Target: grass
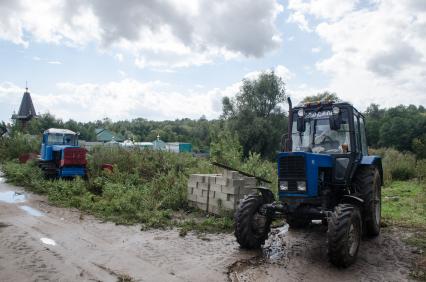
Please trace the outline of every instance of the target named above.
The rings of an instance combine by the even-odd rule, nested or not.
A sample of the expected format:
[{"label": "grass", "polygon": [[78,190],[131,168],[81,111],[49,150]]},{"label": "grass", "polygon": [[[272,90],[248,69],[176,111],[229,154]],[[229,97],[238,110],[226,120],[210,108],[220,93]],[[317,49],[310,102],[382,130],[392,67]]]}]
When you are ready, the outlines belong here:
[{"label": "grass", "polygon": [[[71,180],[46,180],[34,161],[25,164],[9,161],[3,163],[2,167],[8,182],[24,187],[28,190],[37,193],[47,195],[49,202],[55,205],[63,207],[74,207],[105,220],[127,225],[138,223],[142,225],[142,229],[176,227],[181,229],[183,234],[191,230],[199,232],[228,232],[232,230],[232,218],[225,215],[221,217],[206,215],[187,206],[187,178],[192,173],[206,173],[215,172],[215,168],[209,164],[207,160],[195,158],[187,154],[177,154],[165,152],[149,151],[141,151],[129,152],[122,149],[101,148],[91,152],[89,159],[89,166],[90,176],[88,181],[78,178]],[[101,163],[115,163],[113,172],[103,171],[99,169]]]},{"label": "grass", "polygon": [[397,181],[393,182],[387,186],[382,188],[382,216],[384,221],[391,224],[400,226],[421,228],[426,230],[426,184],[412,180],[413,181]]},{"label": "grass", "polygon": [[384,222],[391,225],[410,228],[416,230],[410,236],[404,240],[406,244],[416,248],[420,255],[411,271],[411,276],[416,279],[426,281],[426,183],[413,180],[409,181],[395,181],[382,189],[382,217]]}]

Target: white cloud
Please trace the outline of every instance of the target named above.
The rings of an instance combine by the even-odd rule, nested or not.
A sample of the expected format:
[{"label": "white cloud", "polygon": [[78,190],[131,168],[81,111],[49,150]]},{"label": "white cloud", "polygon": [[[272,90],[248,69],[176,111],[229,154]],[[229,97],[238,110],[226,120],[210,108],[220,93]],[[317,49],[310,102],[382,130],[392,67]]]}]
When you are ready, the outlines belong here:
[{"label": "white cloud", "polygon": [[294,11],[293,13],[300,14],[310,14],[318,18],[336,20],[343,17],[348,13],[354,10],[356,5],[358,4],[359,0],[289,0],[288,9]]},{"label": "white cloud", "polygon": [[[314,30],[322,40],[329,44],[332,55],[316,63],[316,68],[331,78],[327,89],[335,92],[345,100],[349,100],[362,109],[371,103],[376,103],[385,107],[411,103],[419,105],[426,105],[426,86],[424,82],[426,78],[426,7],[424,0],[412,0],[404,1],[392,0],[372,2],[369,7],[356,7],[357,1],[290,1],[290,7],[296,13],[315,17],[318,23]],[[322,8],[327,6],[331,9],[329,14]]]},{"label": "white cloud", "polygon": [[300,12],[297,11],[290,14],[287,20],[287,22],[292,23],[294,23],[298,25],[299,29],[306,32],[312,32],[312,30],[309,26],[309,24],[304,15]]},{"label": "white cloud", "polygon": [[34,56],[33,59],[35,61],[39,61],[42,59],[40,57],[36,56]]},{"label": "white cloud", "polygon": [[[201,88],[191,89],[181,92],[173,90],[174,86],[158,81],[143,82],[132,79],[123,79],[103,84],[91,83],[78,84],[65,82],[57,84],[54,93],[47,94],[35,92],[31,93],[32,98],[37,112],[43,113],[48,112],[64,120],[72,119],[80,121],[92,121],[108,117],[114,120],[130,119],[140,117],[155,120],[173,120],[179,118],[191,118],[196,119],[204,115],[208,118],[217,118],[222,112],[222,97],[227,96],[233,96],[238,92],[241,82],[235,83],[227,87],[208,89]],[[13,112],[18,110],[24,89],[8,82],[0,83],[0,120],[9,120]]]},{"label": "white cloud", "polygon": [[63,64],[59,61],[49,61],[46,63],[54,65],[58,65]]},{"label": "white cloud", "polygon": [[321,52],[321,48],[317,47],[315,47],[311,49],[312,54],[313,53],[317,53]]},{"label": "white cloud", "polygon": [[278,65],[277,67],[276,65],[275,71],[276,75],[277,75],[282,78],[284,82],[286,82],[292,79],[295,75],[294,73],[289,70],[289,69],[282,65]]},{"label": "white cloud", "polygon": [[122,53],[118,53],[115,55],[115,59],[119,62],[123,62],[124,59],[124,55]]},{"label": "white cloud", "polygon": [[[275,73],[277,76],[281,77],[284,82],[286,83],[294,77],[295,77],[295,74],[288,69],[288,68],[283,65],[277,65],[276,67],[272,69]],[[251,71],[253,72],[249,72],[243,77],[246,79],[257,79],[258,77],[261,73],[261,71]]]},{"label": "white cloud", "polygon": [[122,77],[126,77],[127,75],[127,73],[126,72],[122,70],[118,70],[118,74]]},{"label": "white cloud", "polygon": [[163,1],[140,1],[134,0],[123,2],[118,0],[102,1],[103,0],[85,1],[80,0],[70,1],[47,0],[36,4],[29,0],[20,0],[16,1],[2,1],[0,5],[0,38],[26,46],[33,41],[47,42],[54,44],[65,44],[69,46],[84,46],[93,42],[101,49],[118,50],[117,60],[122,61],[121,51],[134,55],[138,66],[158,68],[184,67],[209,63],[218,58],[231,59],[239,56],[254,57],[261,57],[277,48],[283,40],[274,22],[283,9],[277,0],[252,1],[248,0],[228,1],[213,1],[204,0],[182,1],[167,0]]},{"label": "white cloud", "polygon": [[[65,120],[72,119],[80,121],[91,121],[108,117],[114,120],[130,119],[140,117],[155,120],[173,120],[179,118],[198,118],[204,115],[208,118],[218,118],[222,112],[222,100],[224,96],[233,97],[239,92],[242,82],[238,81],[225,87],[208,89],[202,85],[196,85],[192,88],[176,92],[176,85],[172,85],[159,81],[142,82],[131,78],[124,78],[120,80],[102,84],[94,83],[77,84],[68,82],[58,83],[54,92],[49,94],[31,93],[36,110],[42,113],[49,112]],[[0,108],[4,109],[0,114],[0,119],[9,119],[13,111],[18,108],[24,90],[11,83],[5,82],[0,84]],[[279,65],[274,68],[275,73],[286,82],[294,77],[294,74],[283,65]],[[254,79],[258,77],[260,70],[246,74],[244,78]],[[124,71],[118,70],[120,75],[125,76]]]}]

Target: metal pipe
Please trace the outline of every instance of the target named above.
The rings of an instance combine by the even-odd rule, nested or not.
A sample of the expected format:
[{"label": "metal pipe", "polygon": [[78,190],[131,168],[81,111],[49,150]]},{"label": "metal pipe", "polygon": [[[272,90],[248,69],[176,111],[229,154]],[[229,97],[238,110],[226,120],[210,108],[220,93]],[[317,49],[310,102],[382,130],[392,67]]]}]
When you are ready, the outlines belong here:
[{"label": "metal pipe", "polygon": [[236,171],[241,174],[248,177],[253,177],[262,182],[271,184],[272,182],[265,179],[261,177],[256,176],[245,172],[228,166],[227,165],[215,162],[212,162],[213,165],[229,170],[234,171]]},{"label": "metal pipe", "polygon": [[292,102],[290,97],[288,97],[287,100],[289,106],[288,121],[288,140],[289,140],[286,145],[288,146],[287,149],[289,151],[291,151],[292,145],[292,131],[293,119],[292,106]]}]

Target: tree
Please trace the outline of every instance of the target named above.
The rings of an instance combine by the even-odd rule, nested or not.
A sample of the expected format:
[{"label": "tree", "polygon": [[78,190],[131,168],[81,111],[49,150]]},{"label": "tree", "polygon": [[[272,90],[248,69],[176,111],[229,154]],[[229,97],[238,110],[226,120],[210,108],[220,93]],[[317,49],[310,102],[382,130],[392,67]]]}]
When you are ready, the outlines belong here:
[{"label": "tree", "polygon": [[331,101],[335,102],[339,100],[340,100],[337,95],[336,93],[332,92],[324,91],[324,92],[314,95],[305,97],[302,101],[304,103],[312,102],[325,101]]},{"label": "tree", "polygon": [[255,152],[259,153],[264,157],[274,158],[276,152],[279,148],[280,137],[285,130],[287,125],[287,120],[286,116],[282,111],[281,106],[284,102],[286,98],[285,85],[281,78],[276,75],[273,71],[261,73],[258,78],[252,79],[243,79],[239,93],[233,99],[226,97],[222,100],[223,106],[223,112],[222,117],[226,119],[230,130],[238,134],[239,140],[243,147],[243,153],[244,157],[248,156],[250,152]]},{"label": "tree", "polygon": [[414,153],[416,154],[418,158],[422,159],[426,159],[426,133],[423,134],[417,138],[415,138],[413,139],[413,143],[412,145]]}]

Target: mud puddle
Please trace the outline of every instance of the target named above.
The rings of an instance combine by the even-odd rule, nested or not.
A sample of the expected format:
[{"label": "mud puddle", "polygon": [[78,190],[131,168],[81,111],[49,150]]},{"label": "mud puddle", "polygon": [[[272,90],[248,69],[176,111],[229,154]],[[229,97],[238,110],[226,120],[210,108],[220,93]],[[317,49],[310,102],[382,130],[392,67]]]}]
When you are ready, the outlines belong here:
[{"label": "mud puddle", "polygon": [[42,212],[36,209],[26,205],[19,206],[19,208],[23,210],[28,214],[36,217],[40,217],[44,215]]},{"label": "mud puddle", "polygon": [[20,203],[25,202],[27,198],[26,195],[18,192],[12,191],[6,191],[4,192],[0,192],[0,201],[8,203]]},{"label": "mud puddle", "polygon": [[53,246],[56,246],[56,242],[52,239],[48,238],[43,238],[45,237],[41,238],[40,237],[40,241],[45,244]]}]

